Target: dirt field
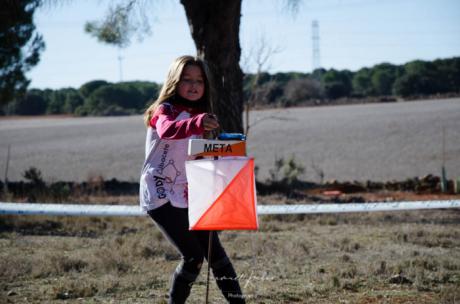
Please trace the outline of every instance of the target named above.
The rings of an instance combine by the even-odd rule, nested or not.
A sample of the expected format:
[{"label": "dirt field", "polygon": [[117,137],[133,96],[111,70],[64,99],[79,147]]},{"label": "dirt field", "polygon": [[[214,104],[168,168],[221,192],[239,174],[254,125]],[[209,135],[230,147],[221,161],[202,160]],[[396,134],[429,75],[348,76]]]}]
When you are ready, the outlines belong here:
[{"label": "dirt field", "polygon": [[[260,216],[260,230],[256,232],[221,232],[220,237],[237,270],[248,303],[434,303],[452,304],[460,302],[460,210],[435,210],[431,211],[391,212],[334,215]],[[169,277],[179,261],[178,255],[148,218],[72,217],[0,216],[0,303],[166,303]],[[206,263],[187,303],[205,303]],[[210,289],[211,303],[225,303],[214,281]],[[259,198],[261,204],[287,202],[285,197],[268,196]],[[136,202],[137,197],[124,197],[124,201]]]},{"label": "dirt field", "polygon": [[[460,99],[456,99],[376,104],[255,111],[251,114],[252,127],[249,134],[248,145],[249,154],[254,155],[259,169],[259,179],[264,180],[268,175],[268,170],[273,167],[275,157],[289,158],[292,154],[307,169],[303,179],[319,181],[318,172],[322,171],[326,180],[369,180],[381,181],[394,179],[401,180],[410,177],[432,174],[440,175],[442,163],[442,133],[446,130],[445,164],[449,178],[460,177]],[[115,178],[127,181],[137,181],[142,163],[145,132],[140,115],[128,117],[0,119],[0,170],[3,180],[8,145],[11,145],[11,159],[8,175],[9,180],[20,180],[25,170],[32,166],[39,168],[47,181],[65,180],[83,181],[93,176],[101,176],[105,179]]]}]

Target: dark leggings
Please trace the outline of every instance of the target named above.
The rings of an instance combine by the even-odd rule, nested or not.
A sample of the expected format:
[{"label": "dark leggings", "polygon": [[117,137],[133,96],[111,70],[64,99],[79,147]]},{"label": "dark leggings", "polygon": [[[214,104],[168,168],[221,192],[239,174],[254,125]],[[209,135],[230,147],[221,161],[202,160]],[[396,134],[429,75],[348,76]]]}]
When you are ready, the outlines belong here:
[{"label": "dark leggings", "polygon": [[[177,208],[168,203],[160,207],[150,211],[148,213],[167,239],[174,245],[181,255],[182,259],[180,263],[177,267],[172,277],[169,304],[175,304],[184,303],[189,295],[192,286],[199,274],[204,258],[207,259],[209,238],[209,231],[193,231],[189,230],[188,214],[188,208]],[[211,267],[218,286],[222,293],[229,303],[245,303],[238,281],[235,271],[226,253],[219,240],[217,232],[215,230],[212,234],[211,263]]]}]

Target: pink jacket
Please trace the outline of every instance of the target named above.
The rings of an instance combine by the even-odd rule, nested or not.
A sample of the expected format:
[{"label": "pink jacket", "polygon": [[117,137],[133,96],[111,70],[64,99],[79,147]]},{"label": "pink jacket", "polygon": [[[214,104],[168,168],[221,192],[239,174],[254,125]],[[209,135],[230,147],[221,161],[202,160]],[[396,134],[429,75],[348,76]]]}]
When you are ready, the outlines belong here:
[{"label": "pink jacket", "polygon": [[182,106],[173,105],[169,103],[163,103],[155,112],[150,121],[150,125],[147,130],[145,149],[145,159],[140,180],[140,202],[141,208],[145,211],[151,210],[157,208],[170,201],[173,206],[181,208],[188,208],[187,185],[187,181],[185,171],[185,162],[188,158],[187,154],[188,146],[188,140],[192,138],[201,138],[204,132],[203,121],[205,113],[194,113],[194,111]]}]

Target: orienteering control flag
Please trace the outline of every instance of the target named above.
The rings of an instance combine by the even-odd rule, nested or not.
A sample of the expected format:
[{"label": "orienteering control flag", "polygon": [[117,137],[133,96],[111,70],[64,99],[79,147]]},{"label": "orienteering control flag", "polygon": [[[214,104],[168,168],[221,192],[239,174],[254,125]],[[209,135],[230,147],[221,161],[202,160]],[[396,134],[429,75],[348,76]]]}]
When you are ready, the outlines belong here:
[{"label": "orienteering control flag", "polygon": [[189,230],[257,230],[258,224],[256,206],[255,182],[254,173],[254,159],[246,157],[227,157],[216,160],[210,159],[195,160],[186,162],[186,173],[188,182],[189,218]]}]

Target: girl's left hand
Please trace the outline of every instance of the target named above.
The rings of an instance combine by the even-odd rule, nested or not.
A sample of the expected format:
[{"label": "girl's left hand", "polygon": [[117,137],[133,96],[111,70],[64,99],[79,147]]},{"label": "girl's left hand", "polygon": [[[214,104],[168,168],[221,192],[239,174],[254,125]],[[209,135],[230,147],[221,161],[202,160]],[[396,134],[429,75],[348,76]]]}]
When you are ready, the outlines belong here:
[{"label": "girl's left hand", "polygon": [[217,118],[214,114],[210,114],[208,113],[204,116],[203,121],[203,126],[206,131],[211,131],[218,128],[219,126],[219,124]]}]

